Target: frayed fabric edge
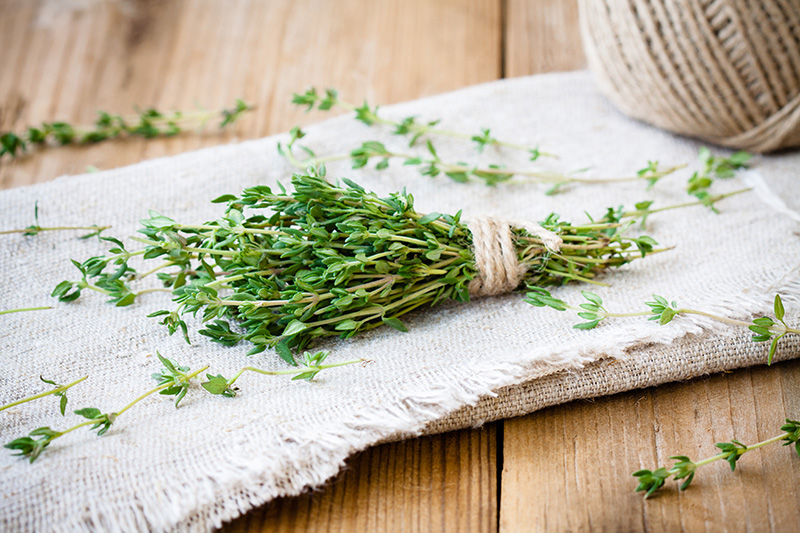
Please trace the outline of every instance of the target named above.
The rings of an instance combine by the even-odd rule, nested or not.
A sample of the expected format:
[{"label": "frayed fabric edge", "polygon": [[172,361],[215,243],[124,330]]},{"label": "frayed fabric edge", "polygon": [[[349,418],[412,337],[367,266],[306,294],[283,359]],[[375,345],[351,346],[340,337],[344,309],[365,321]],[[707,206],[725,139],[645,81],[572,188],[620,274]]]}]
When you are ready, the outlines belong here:
[{"label": "frayed fabric edge", "polygon": [[[596,347],[585,351],[555,354],[536,361],[475,368],[470,376],[436,389],[428,387],[406,391],[394,406],[370,409],[354,418],[332,424],[337,427],[321,438],[319,428],[312,434],[298,434],[291,439],[297,445],[282,454],[285,459],[269,462],[283,467],[275,470],[256,468],[251,464],[244,468],[254,474],[248,481],[242,481],[240,468],[231,468],[229,479],[238,481],[239,489],[219,498],[216,503],[201,507],[176,526],[179,531],[211,530],[277,497],[295,496],[320,486],[338,473],[344,466],[347,458],[373,445],[428,434],[432,423],[466,406],[473,406],[481,399],[496,395],[501,388],[531,383],[556,374],[581,370],[589,364],[607,360],[624,360],[637,350],[667,346],[673,341],[699,335],[734,336],[735,328],[710,322],[700,317],[686,317],[685,323],[679,330],[669,335],[656,339],[651,336],[640,337],[623,345]],[[754,316],[770,308],[771,299],[750,297],[743,309],[741,299],[735,308],[731,302],[723,302],[715,309],[731,315],[747,314]],[[707,366],[703,360],[687,361],[694,370],[701,369],[701,375],[766,362],[743,358]],[[800,301],[800,278],[787,275],[779,288],[790,301]],[[681,374],[675,377],[651,377],[625,391],[693,377]],[[780,353],[775,362],[800,357],[800,350]],[[281,476],[268,479],[262,475],[264,471],[281,471]],[[602,393],[622,392],[623,388]],[[461,427],[475,427],[474,422]]]}]

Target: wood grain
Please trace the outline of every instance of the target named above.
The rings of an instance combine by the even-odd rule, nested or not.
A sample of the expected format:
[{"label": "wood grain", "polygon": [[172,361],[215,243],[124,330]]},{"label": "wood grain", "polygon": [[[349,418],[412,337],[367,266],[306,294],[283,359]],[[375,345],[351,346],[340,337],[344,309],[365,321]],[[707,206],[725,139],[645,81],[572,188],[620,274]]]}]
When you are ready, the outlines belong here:
[{"label": "wood grain", "polygon": [[[0,0],[0,130],[17,129],[41,121],[92,122],[97,109],[126,113],[135,105],[166,109],[229,106],[238,96],[258,105],[258,112],[244,118],[234,129],[148,141],[134,139],[92,146],[53,149],[0,166],[0,189],[50,180],[63,173],[81,173],[88,165],[109,168],[213,145],[267,135],[324,118],[317,114],[304,114],[288,104],[291,93],[311,85],[336,87],[350,100],[387,104],[451,90],[492,79],[583,67],[585,63],[577,31],[576,0],[341,0],[334,2],[323,0]],[[591,402],[578,402],[477,429],[379,446],[352,457],[346,471],[314,494],[277,500],[226,526],[227,531],[495,531],[499,525],[505,531],[532,530],[796,530],[800,519],[800,490],[781,481],[800,479],[800,463],[790,450],[776,446],[746,456],[733,475],[724,463],[706,467],[686,494],[671,489],[646,503],[633,491],[632,470],[664,464],[669,456],[680,452],[699,457],[714,453],[713,442],[737,437],[749,443],[772,436],[783,417],[800,417],[800,361],[619,395]],[[502,475],[498,500],[497,469]]]},{"label": "wood grain", "polygon": [[515,77],[557,71],[573,70],[586,68],[586,61],[583,53],[577,21],[578,17],[577,0],[538,1],[534,0],[507,0],[505,14],[505,61],[504,72],[506,77]]},{"label": "wood grain", "polygon": [[[150,1],[0,0],[0,72],[0,130],[17,129],[42,121],[62,120],[90,124],[97,109],[127,113],[133,105],[185,110],[198,104],[211,109],[229,106],[238,96],[259,106],[256,114],[244,117],[235,129],[146,141],[134,139],[91,146],[53,149],[0,166],[0,187],[5,188],[50,180],[64,173],[82,173],[88,165],[110,168],[226,142],[259,137],[325,118],[318,114],[307,114],[289,105],[291,94],[312,85],[338,88],[345,98],[386,104],[447,91],[497,78],[501,71],[501,5],[499,0],[454,0],[434,3],[426,0],[336,1]],[[350,462],[351,469],[323,491],[299,498],[279,500],[228,526],[236,531],[353,530],[437,530],[492,531],[496,526],[495,428],[491,427],[387,445],[364,452]]]},{"label": "wood grain", "polygon": [[[751,445],[779,434],[779,427],[787,416],[796,419],[800,410],[800,360],[761,367],[602,398],[592,402],[575,402],[504,422],[500,520],[500,531],[518,531],[520,524],[530,524],[530,531],[595,529],[613,531],[793,531],[800,522],[800,495],[797,490],[800,464],[794,449],[775,445],[748,453],[740,461],[734,474],[723,460],[700,468],[689,490],[680,493],[672,481],[659,495],[648,500],[633,492],[636,483],[630,474],[638,469],[669,465],[672,455],[686,455],[697,460],[718,454],[714,444],[736,438]],[[539,496],[531,499],[532,490]]]},{"label": "wood grain", "polygon": [[330,531],[335,532],[367,531],[378,532],[495,531],[497,522],[495,425],[489,424],[482,429],[459,431],[433,437],[425,437],[378,446],[357,455],[349,461],[345,472],[315,493],[294,498],[279,499],[230,523],[223,529],[230,533]]},{"label": "wood grain", "polygon": [[[796,361],[769,368],[763,367],[613,396],[592,402],[575,402],[502,423],[502,455],[500,531],[518,531],[523,524],[526,530],[679,531],[795,531],[800,523],[799,461],[793,452],[777,445],[743,458],[734,475],[723,462],[704,467],[688,491],[680,494],[673,488],[645,502],[634,490],[633,470],[666,465],[670,455],[685,454],[698,459],[717,454],[714,443],[737,438],[750,444],[776,435],[784,419],[800,417],[800,362]],[[576,2],[535,2],[527,0],[508,0],[505,74],[512,76],[586,66],[577,29]]]},{"label": "wood grain", "polygon": [[212,145],[288,131],[292,126],[322,119],[324,115],[308,114],[290,105],[291,94],[312,85],[337,88],[350,101],[366,99],[383,104],[430,95],[497,78],[500,72],[501,40],[500,0],[453,0],[435,3],[424,0],[339,1],[305,0],[158,1],[154,0],[0,0],[0,73],[0,130],[19,129],[43,121],[64,120],[79,124],[92,123],[98,110],[129,113],[134,105],[164,109],[223,108],[239,97],[257,105],[259,111],[244,118],[235,129],[221,134],[211,128],[205,133],[151,141],[138,139],[81,147],[61,148],[0,165],[0,187],[5,188],[49,180],[65,173],[83,173],[88,165],[106,169]]}]

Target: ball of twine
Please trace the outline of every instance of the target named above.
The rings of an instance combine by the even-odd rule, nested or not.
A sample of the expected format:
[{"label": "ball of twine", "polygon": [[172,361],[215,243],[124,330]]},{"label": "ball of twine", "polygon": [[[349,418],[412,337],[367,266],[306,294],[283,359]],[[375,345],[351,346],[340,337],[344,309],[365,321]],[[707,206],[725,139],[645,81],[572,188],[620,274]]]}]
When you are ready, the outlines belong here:
[{"label": "ball of twine", "polygon": [[580,26],[588,61],[604,94],[626,114],[670,131],[699,138],[720,145],[757,152],[800,146],[800,0],[580,0]]}]

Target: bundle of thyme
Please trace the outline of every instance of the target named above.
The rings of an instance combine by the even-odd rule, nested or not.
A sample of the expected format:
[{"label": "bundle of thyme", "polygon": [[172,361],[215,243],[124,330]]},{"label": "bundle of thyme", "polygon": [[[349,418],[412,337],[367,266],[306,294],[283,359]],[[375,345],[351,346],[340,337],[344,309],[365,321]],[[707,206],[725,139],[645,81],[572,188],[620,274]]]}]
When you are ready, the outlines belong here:
[{"label": "bundle of thyme", "polygon": [[[172,292],[177,308],[154,313],[173,333],[180,329],[189,340],[185,314],[199,315],[206,324],[200,333],[225,346],[247,341],[253,344],[251,355],[274,347],[286,361],[294,364],[293,351],[302,350],[316,339],[328,336],[348,337],[384,324],[405,332],[402,316],[418,308],[450,300],[465,302],[470,299],[470,285],[479,275],[472,233],[458,214],[417,213],[412,195],[404,191],[381,198],[348,179],[337,185],[326,181],[323,167],[292,177],[293,193],[259,185],[212,201],[228,205],[223,217],[203,224],[184,224],[154,212],[141,225],[144,248],[130,253],[119,239],[101,237],[114,245],[109,254],[74,263],[83,276],[79,281],[62,281],[52,294],[62,301],[73,301],[86,289],[104,293],[117,305],[130,305],[138,294],[131,285],[154,272]],[[519,287],[561,285],[570,281],[591,281],[605,269],[622,265],[652,251],[656,241],[646,236],[628,236],[625,231],[634,221],[622,221],[622,211],[609,209],[601,218],[574,225],[551,213],[539,226],[563,242],[557,249],[547,246],[545,238],[520,226],[511,230],[516,259],[524,273],[519,280]],[[135,256],[164,261],[144,274],[137,273],[127,262]]]}]

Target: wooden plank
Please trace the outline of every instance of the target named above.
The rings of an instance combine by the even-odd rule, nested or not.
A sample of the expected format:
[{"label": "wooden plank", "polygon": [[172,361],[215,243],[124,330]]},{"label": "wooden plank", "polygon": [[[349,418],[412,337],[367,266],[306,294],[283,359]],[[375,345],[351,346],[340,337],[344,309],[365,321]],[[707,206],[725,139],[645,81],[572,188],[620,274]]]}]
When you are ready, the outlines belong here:
[{"label": "wooden plank", "polygon": [[[6,188],[50,180],[63,173],[81,173],[90,165],[105,169],[212,145],[268,135],[323,118],[320,114],[307,114],[289,105],[291,93],[313,85],[338,88],[349,100],[386,104],[443,92],[498,78],[501,72],[501,0],[381,0],[376,2],[308,0],[218,0],[159,2],[149,1],[0,0],[0,121],[0,131],[17,130],[42,121],[62,120],[91,124],[98,109],[126,113],[135,105],[163,109],[191,109],[198,103],[209,110],[230,105],[237,96],[258,105],[258,112],[243,119],[232,131],[184,135],[172,139],[119,141],[92,146],[52,149],[8,163],[0,162],[0,187]],[[481,430],[466,431],[378,447],[352,459],[348,472],[333,482],[329,490],[299,498],[281,500],[249,515],[229,527],[237,531],[329,529],[342,531],[374,529],[493,531],[496,527],[496,474],[494,425]]]},{"label": "wooden plank", "polygon": [[375,447],[353,457],[344,472],[319,491],[309,495],[276,500],[226,525],[222,530],[231,533],[328,531],[333,532],[368,531],[405,532],[468,531],[495,531],[497,523],[495,425],[489,424],[482,429],[453,432],[433,437],[425,437]]},{"label": "wooden plank", "polygon": [[[604,398],[592,403],[576,402],[503,423],[501,502],[500,530],[517,531],[522,525],[531,530],[578,530],[593,529],[614,531],[663,530],[793,530],[800,521],[800,494],[794,485],[787,487],[783,481],[800,479],[800,463],[790,450],[776,446],[744,457],[733,475],[727,465],[719,463],[702,468],[689,491],[679,494],[673,487],[647,502],[633,492],[637,482],[629,475],[636,470],[669,464],[668,457],[682,453],[698,459],[716,454],[715,443],[735,438],[752,443],[774,436],[785,417],[796,418],[800,412],[800,361],[766,367]],[[585,66],[585,60],[578,40],[576,2],[508,0],[505,73],[513,76]]]},{"label": "wooden plank", "polygon": [[633,491],[637,483],[630,475],[636,469],[670,465],[669,456],[686,455],[696,460],[716,455],[715,443],[735,439],[752,444],[777,435],[785,417],[797,417],[800,407],[800,360],[768,367],[760,367],[603,398],[592,402],[575,402],[504,422],[500,531],[518,531],[521,524],[528,524],[531,530],[579,530],[592,529],[613,531],[678,530],[789,531],[800,525],[800,501],[795,481],[800,478],[800,463],[794,449],[775,445],[748,453],[740,461],[734,474],[723,460],[700,468],[690,489],[680,493],[674,481],[649,501]]},{"label": "wooden plank", "polygon": [[500,0],[430,2],[423,0],[340,1],[308,0],[236,0],[104,2],[49,0],[0,0],[0,72],[0,130],[18,130],[42,121],[62,120],[84,124],[92,122],[98,109],[122,113],[130,112],[134,105],[163,109],[224,108],[240,97],[259,106],[257,113],[243,119],[234,130],[221,134],[211,129],[206,133],[153,141],[133,140],[82,147],[54,149],[9,163],[0,163],[0,187],[5,188],[49,180],[65,173],[81,173],[90,165],[104,169],[227,142],[277,133],[322,118],[317,114],[307,115],[289,104],[292,93],[313,85],[338,88],[351,102],[364,99],[383,104],[430,95],[497,78],[500,72]]},{"label": "wooden plank", "polygon": [[555,71],[562,71],[586,68],[586,61],[583,53],[577,21],[578,13],[577,0],[507,0],[505,19],[506,28],[505,51],[505,77],[515,77]]}]

